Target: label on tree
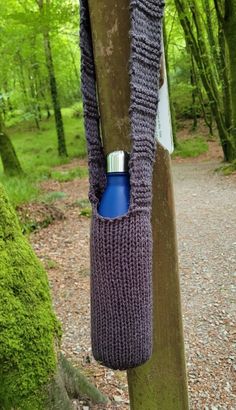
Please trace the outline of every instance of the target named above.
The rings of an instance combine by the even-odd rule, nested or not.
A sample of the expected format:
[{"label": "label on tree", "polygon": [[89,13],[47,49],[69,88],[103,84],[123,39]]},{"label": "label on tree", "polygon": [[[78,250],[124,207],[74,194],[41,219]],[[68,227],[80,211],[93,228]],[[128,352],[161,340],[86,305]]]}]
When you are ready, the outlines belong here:
[{"label": "label on tree", "polygon": [[156,121],[156,127],[155,136],[159,143],[166,149],[171,153],[173,152],[174,148],[173,139],[172,126],[170,106],[169,100],[168,83],[166,69],[164,46],[162,41],[163,59],[163,70],[164,82],[162,86],[159,91],[159,102]]}]

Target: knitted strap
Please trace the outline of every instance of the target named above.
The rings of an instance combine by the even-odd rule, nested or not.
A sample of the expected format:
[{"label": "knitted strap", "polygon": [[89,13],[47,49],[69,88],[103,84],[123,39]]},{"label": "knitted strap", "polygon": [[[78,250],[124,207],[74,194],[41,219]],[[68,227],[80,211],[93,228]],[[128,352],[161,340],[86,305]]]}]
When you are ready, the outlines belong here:
[{"label": "knitted strap", "polygon": [[[131,201],[131,209],[150,209],[152,194],[152,172],[155,149],[155,141],[154,137],[157,111],[159,70],[161,54],[161,21],[163,13],[164,4],[163,0],[130,0],[131,35],[130,73],[131,93],[130,112],[132,149],[130,161]],[[99,117],[96,90],[96,82],[94,61],[88,5],[88,0],[80,0],[81,8],[81,29],[80,40],[82,55],[82,87],[86,133],[90,173],[90,200],[95,203],[103,191],[106,183],[105,168],[105,160],[99,130]]]},{"label": "knitted strap", "polygon": [[88,4],[87,0],[80,0],[80,36],[81,58],[81,76],[85,127],[88,152],[88,159],[90,182],[90,189],[89,196],[92,203],[96,203],[104,189],[106,183],[105,168],[105,162],[104,153],[100,137],[98,105],[96,91],[96,81],[94,59],[93,53],[91,31]]}]

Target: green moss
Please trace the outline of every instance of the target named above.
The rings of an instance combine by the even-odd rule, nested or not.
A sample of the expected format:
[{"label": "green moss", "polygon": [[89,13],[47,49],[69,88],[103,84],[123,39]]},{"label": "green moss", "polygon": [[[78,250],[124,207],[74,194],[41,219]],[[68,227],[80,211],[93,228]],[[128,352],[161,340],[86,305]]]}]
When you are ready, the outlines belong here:
[{"label": "green moss", "polygon": [[47,275],[21,231],[16,215],[5,194],[4,190],[0,185],[0,318],[0,408],[6,410],[14,408],[25,410],[44,410],[43,399],[43,390],[54,374],[57,366],[55,351],[55,341],[60,337],[60,327],[53,312]]}]

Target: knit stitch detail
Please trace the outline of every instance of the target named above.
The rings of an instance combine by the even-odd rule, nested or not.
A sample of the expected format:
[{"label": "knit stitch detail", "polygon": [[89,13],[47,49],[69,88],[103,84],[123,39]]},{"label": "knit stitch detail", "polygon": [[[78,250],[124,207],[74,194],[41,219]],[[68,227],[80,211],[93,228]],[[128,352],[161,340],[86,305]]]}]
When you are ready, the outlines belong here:
[{"label": "knit stitch detail", "polygon": [[81,53],[82,87],[90,182],[89,196],[93,211],[91,226],[91,329],[93,354],[98,361],[113,369],[125,369],[143,364],[150,357],[152,349],[152,232],[151,227],[152,175],[155,152],[155,129],[158,99],[158,89],[161,52],[161,23],[164,5],[163,0],[130,0],[130,17],[131,23],[130,38],[131,42],[130,65],[130,82],[131,90],[129,115],[130,115],[132,149],[129,164],[131,191],[131,201],[129,210],[126,215],[114,219],[104,218],[98,215],[97,206],[106,185],[105,159],[100,135],[99,110],[97,99],[95,69],[89,13],[88,0],[80,0],[81,28],[80,35]]}]

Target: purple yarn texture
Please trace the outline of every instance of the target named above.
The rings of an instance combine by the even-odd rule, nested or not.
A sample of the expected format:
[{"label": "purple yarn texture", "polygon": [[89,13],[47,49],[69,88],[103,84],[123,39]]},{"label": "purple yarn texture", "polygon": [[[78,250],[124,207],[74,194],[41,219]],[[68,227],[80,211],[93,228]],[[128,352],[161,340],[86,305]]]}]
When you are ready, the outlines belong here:
[{"label": "purple yarn texture", "polygon": [[82,84],[85,126],[87,143],[90,185],[89,196],[93,210],[91,226],[91,326],[92,348],[95,359],[110,368],[123,370],[141,365],[150,358],[152,351],[152,240],[151,217],[152,191],[152,177],[155,148],[154,136],[158,101],[158,89],[161,53],[161,35],[164,4],[162,0],[130,0],[131,37],[130,68],[130,80],[131,90],[130,113],[132,150],[129,163],[131,190],[131,201],[128,214],[114,219],[104,218],[97,213],[97,206],[106,185],[106,167],[104,153],[100,136],[99,117],[99,110],[96,91],[96,79],[88,4],[87,0],[80,0],[80,32]]}]

